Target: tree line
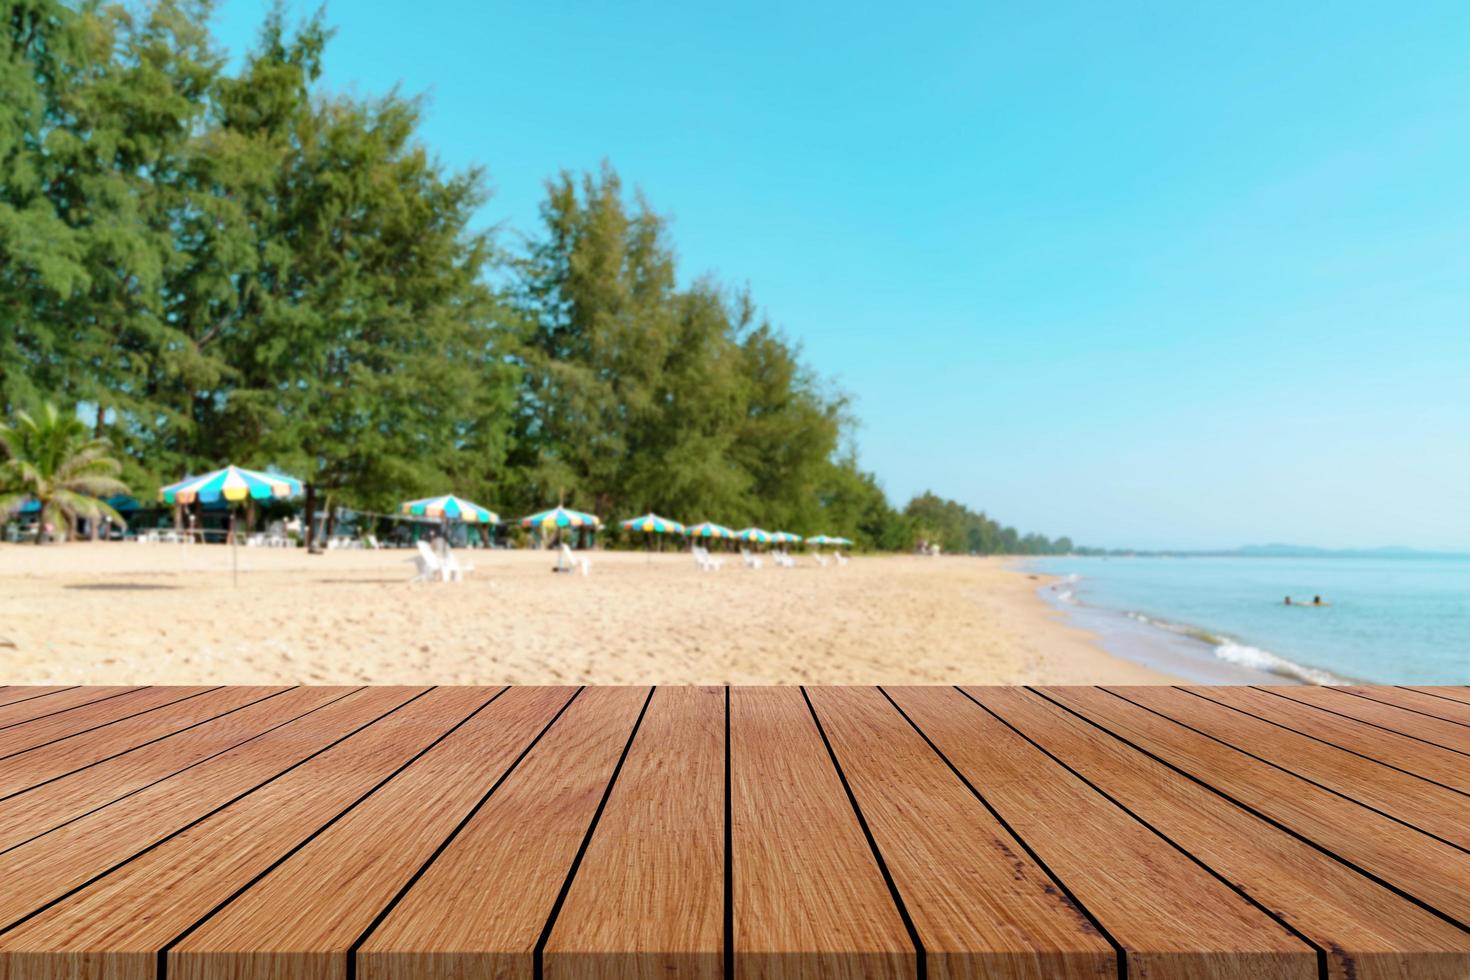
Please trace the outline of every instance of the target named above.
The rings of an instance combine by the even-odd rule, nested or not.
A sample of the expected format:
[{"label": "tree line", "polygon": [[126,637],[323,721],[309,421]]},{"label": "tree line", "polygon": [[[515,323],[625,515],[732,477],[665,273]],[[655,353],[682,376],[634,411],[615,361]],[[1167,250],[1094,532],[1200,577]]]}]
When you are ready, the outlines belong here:
[{"label": "tree line", "polygon": [[423,102],[396,92],[368,98],[325,91],[319,81],[331,32],[320,14],[292,28],[279,9],[267,17],[255,47],[233,71],[210,34],[205,0],[163,0],[132,6],[23,0],[7,5],[0,105],[0,407],[8,414],[49,401],[76,410],[121,454],[124,481],[142,491],[227,461],[276,466],[306,481],[315,503],[385,511],[406,498],[454,490],[514,515],[560,501],[605,515],[643,513],[843,534],[871,548],[902,549],[930,540],[950,551],[1038,553],[1070,550],[1070,542],[1020,534],[928,493],[897,509],[854,455],[848,398],[817,376],[749,294],[708,277],[680,286],[668,223],[607,164],[594,173],[562,173],[549,180],[535,233],[510,244],[473,220],[488,196],[483,172],[446,168],[418,136]]}]

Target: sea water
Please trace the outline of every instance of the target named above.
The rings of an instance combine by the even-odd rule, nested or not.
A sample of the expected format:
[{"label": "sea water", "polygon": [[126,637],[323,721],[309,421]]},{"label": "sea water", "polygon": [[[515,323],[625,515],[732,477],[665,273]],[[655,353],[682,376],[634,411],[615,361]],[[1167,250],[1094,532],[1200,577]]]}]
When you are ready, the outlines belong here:
[{"label": "sea water", "polygon": [[[1137,558],[1045,558],[1027,562],[1027,568],[1063,579],[1043,594],[1060,607],[1074,609],[1085,625],[1106,635],[1110,618],[1117,629],[1109,647],[1128,656],[1128,644],[1147,646],[1147,630],[1170,636],[1220,662],[1249,672],[1318,683],[1362,681],[1397,684],[1470,684],[1470,557],[1317,558],[1257,557],[1143,557]],[[1218,680],[1203,669],[1191,680]],[[1326,606],[1304,605],[1320,595]]]}]

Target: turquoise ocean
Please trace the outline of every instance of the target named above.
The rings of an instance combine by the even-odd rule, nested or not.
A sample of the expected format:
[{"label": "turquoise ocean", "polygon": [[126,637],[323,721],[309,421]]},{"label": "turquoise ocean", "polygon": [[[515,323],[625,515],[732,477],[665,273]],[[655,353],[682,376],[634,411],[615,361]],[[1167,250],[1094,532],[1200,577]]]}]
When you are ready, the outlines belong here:
[{"label": "turquoise ocean", "polygon": [[[1108,649],[1205,684],[1229,679],[1262,680],[1260,675],[1318,683],[1359,681],[1392,684],[1470,684],[1470,557],[1213,557],[1047,558],[1026,561],[1026,570],[1062,577],[1041,594],[1082,626],[1098,633]],[[1301,603],[1320,595],[1327,607],[1284,605],[1286,595]]]}]

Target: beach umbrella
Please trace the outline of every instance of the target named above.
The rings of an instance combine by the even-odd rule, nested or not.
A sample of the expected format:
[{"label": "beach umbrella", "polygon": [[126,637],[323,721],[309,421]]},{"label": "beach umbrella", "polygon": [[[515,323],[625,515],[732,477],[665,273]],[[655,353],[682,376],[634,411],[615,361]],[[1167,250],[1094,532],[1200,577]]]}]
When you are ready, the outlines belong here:
[{"label": "beach umbrella", "polygon": [[480,524],[500,524],[500,516],[487,508],[451,494],[405,502],[400,507],[401,514]]},{"label": "beach umbrella", "polygon": [[594,529],[601,527],[601,520],[595,515],[568,509],[562,506],[520,518],[518,523],[524,528],[555,529],[590,527]]},{"label": "beach umbrella", "polygon": [[795,544],[803,541],[803,536],[794,533],[782,531],[776,531],[771,533],[771,541],[775,543],[784,544]]},{"label": "beach umbrella", "polygon": [[735,538],[735,532],[728,528],[712,522],[703,522],[686,527],[684,534],[694,538],[715,539],[731,539]]},{"label": "beach umbrella", "polygon": [[[162,502],[173,505],[186,505],[194,502],[213,503],[222,499],[232,504],[243,501],[261,499],[285,499],[301,495],[303,491],[302,482],[292,477],[244,469],[232,464],[199,477],[188,477],[176,483],[160,488],[158,497]],[[236,537],[234,530],[235,512],[231,506],[229,532],[232,560],[232,575],[234,584],[238,585],[238,557]]]},{"label": "beach umbrella", "polygon": [[825,545],[836,545],[842,543],[845,539],[833,537],[823,534],[810,536],[805,539],[808,545],[814,545],[819,547]]},{"label": "beach umbrella", "polygon": [[770,532],[754,527],[750,527],[736,532],[735,537],[739,540],[746,542],[768,544],[772,539]]},{"label": "beach umbrella", "polygon": [[186,505],[194,502],[211,503],[223,499],[230,502],[237,502],[249,499],[283,499],[300,495],[303,489],[300,481],[292,477],[255,471],[229,465],[221,469],[196,477],[190,477],[159,489],[159,501],[172,505]]},{"label": "beach umbrella", "polygon": [[679,522],[664,518],[652,512],[620,522],[620,527],[628,531],[640,531],[645,534],[646,544],[651,542],[652,534],[673,534],[682,535],[685,531],[685,526]]},{"label": "beach umbrella", "polygon": [[625,530],[662,534],[684,534],[686,529],[682,523],[658,516],[651,512],[647,514],[620,522],[620,526]]}]

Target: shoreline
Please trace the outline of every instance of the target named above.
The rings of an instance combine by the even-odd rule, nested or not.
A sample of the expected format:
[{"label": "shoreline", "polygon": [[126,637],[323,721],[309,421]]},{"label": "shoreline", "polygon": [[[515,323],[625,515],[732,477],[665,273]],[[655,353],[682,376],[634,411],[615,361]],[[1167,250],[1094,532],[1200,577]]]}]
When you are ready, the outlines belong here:
[{"label": "shoreline", "polygon": [[1008,568],[1010,558],[857,556],[847,566],[822,568],[804,558],[795,569],[746,569],[736,560],[717,573],[699,572],[688,553],[591,552],[591,576],[548,575],[556,557],[547,551],[459,550],[459,561],[477,566],[462,584],[413,586],[409,551],[336,551],[312,557],[299,550],[240,548],[239,587],[232,585],[231,552],[222,546],[71,543],[52,546],[0,545],[0,683],[7,684],[837,684],[1170,684],[1179,678],[1115,655],[1035,594],[1040,579]]},{"label": "shoreline", "polygon": [[[1217,685],[1304,685],[1353,682],[1302,666],[1267,652],[1244,646],[1196,624],[1168,622],[1133,611],[1097,605],[1082,601],[1067,587],[1078,579],[1031,571],[1020,558],[1013,570],[1046,580],[1036,591],[1038,601],[1062,615],[1069,623],[1092,634],[1100,647],[1111,654],[1180,679],[1175,683]],[[1261,665],[1231,661],[1230,655],[1259,661]]]}]

